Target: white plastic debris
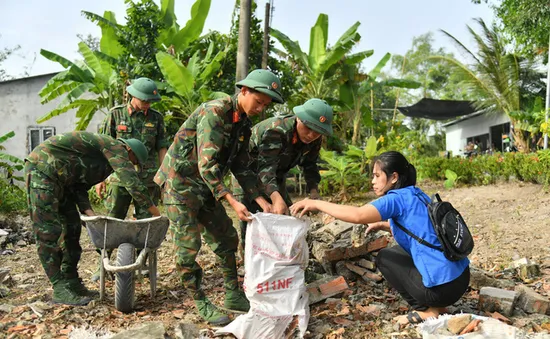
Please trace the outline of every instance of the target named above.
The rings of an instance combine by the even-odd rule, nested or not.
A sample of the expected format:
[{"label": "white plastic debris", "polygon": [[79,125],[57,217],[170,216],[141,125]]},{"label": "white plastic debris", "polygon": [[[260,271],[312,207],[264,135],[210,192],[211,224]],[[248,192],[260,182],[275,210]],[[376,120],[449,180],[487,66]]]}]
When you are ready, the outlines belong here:
[{"label": "white plastic debris", "polygon": [[496,319],[471,314],[472,320],[477,319],[481,320],[478,326],[479,330],[475,332],[459,335],[452,335],[447,329],[447,321],[453,317],[464,315],[465,314],[459,314],[455,315],[442,315],[437,318],[431,318],[422,323],[417,326],[417,331],[422,337],[422,339],[491,339],[495,338],[504,339],[512,339],[527,338],[524,332],[517,328],[506,324]]},{"label": "white plastic debris", "polygon": [[283,338],[286,332],[297,325],[298,333],[300,339],[305,334],[309,319],[308,295],[305,286],[304,272],[308,261],[308,247],[305,239],[308,225],[303,221],[293,217],[266,213],[256,213],[247,228],[245,251],[245,274],[244,281],[245,293],[251,304],[250,310],[247,314],[239,316],[231,323],[216,332],[216,334],[231,333],[240,339],[247,338]]}]

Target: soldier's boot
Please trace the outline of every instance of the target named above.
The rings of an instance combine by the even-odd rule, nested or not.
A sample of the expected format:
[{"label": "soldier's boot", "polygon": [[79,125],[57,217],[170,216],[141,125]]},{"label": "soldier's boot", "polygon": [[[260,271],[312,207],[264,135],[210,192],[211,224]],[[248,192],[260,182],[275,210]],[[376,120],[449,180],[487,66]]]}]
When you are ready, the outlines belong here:
[{"label": "soldier's boot", "polygon": [[182,281],[188,292],[189,296],[193,298],[195,305],[200,316],[209,323],[216,326],[228,324],[230,321],[229,317],[210,301],[205,295],[200,285],[202,276],[202,272],[200,272],[196,275],[193,273],[187,273],[182,275]]},{"label": "soldier's boot", "polygon": [[232,290],[226,289],[226,291],[224,303],[224,307],[229,310],[233,311],[242,312],[248,312],[250,308],[250,304],[248,299],[246,297],[245,293],[240,289]]},{"label": "soldier's boot", "polygon": [[226,292],[225,294],[224,307],[229,310],[239,312],[247,312],[250,308],[250,304],[243,291],[239,286],[235,261],[235,254],[223,255],[222,262],[223,266],[222,269],[224,276],[224,285]]},{"label": "soldier's boot", "polygon": [[[93,274],[90,279],[93,282],[97,282],[100,280],[101,264],[101,263],[103,259],[100,252],[97,269],[96,270]],[[113,273],[111,272],[105,271],[105,275],[106,279],[114,280]],[[107,250],[107,257],[110,259],[111,256],[113,251],[111,250]]]},{"label": "soldier's boot", "polygon": [[88,297],[79,295],[76,291],[74,291],[71,287],[67,280],[58,280],[53,285],[53,295],[52,302],[58,304],[62,304],[76,306],[83,306],[88,304],[92,300]]},{"label": "soldier's boot", "polygon": [[89,290],[83,283],[81,278],[74,278],[70,279],[67,279],[67,283],[70,285],[71,289],[79,295],[81,296],[94,298],[99,296],[99,292],[95,290]]}]

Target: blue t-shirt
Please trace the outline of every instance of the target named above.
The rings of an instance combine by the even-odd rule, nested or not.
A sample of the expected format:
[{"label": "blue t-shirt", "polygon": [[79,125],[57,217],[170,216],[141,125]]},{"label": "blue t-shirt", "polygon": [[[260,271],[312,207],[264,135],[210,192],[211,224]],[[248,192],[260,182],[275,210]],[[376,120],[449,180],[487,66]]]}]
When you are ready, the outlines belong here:
[{"label": "blue t-shirt", "polygon": [[379,211],[383,220],[389,220],[392,232],[397,243],[410,254],[416,267],[419,271],[424,285],[429,288],[453,281],[460,276],[469,264],[469,260],[466,258],[459,261],[449,261],[442,252],[423,245],[408,235],[395,225],[396,221],[415,235],[437,246],[441,246],[428,215],[427,207],[417,195],[421,195],[429,202],[430,198],[419,188],[412,186],[388,191],[387,194],[370,203]]}]

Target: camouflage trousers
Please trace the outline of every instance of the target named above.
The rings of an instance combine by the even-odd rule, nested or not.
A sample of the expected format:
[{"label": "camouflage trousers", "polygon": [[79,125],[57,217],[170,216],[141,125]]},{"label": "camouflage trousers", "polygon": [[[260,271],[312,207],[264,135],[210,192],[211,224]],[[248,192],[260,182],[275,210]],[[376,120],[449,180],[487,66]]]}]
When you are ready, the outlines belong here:
[{"label": "camouflage trousers", "polygon": [[33,164],[26,162],[25,167],[28,207],[38,250],[39,259],[49,279],[53,283],[63,279],[78,278],[77,266],[81,256],[82,250],[79,242],[80,238],[82,225],[76,203],[76,198],[72,192],[64,190],[60,183],[41,172]]},{"label": "camouflage trousers", "polygon": [[210,192],[198,187],[190,187],[184,192],[178,192],[180,196],[185,197],[181,204],[165,203],[167,215],[170,221],[170,231],[176,250],[176,268],[181,276],[182,284],[192,293],[196,291],[200,292],[200,283],[202,275],[202,269],[196,261],[197,255],[202,245],[201,234],[205,241],[217,256],[224,276],[224,284],[227,289],[236,289],[238,286],[235,254],[238,244],[238,235],[222,204],[214,198]]},{"label": "camouflage trousers", "polygon": [[[108,216],[120,219],[125,219],[127,215],[129,207],[132,202],[134,203],[135,212],[134,217],[137,219],[143,219],[153,217],[147,210],[149,206],[143,206],[136,204],[132,197],[125,187],[114,184],[110,184],[109,187],[105,206],[108,212]],[[152,198],[155,205],[157,205],[160,197],[160,188],[156,184],[153,186],[149,186],[148,189],[149,193]]]}]

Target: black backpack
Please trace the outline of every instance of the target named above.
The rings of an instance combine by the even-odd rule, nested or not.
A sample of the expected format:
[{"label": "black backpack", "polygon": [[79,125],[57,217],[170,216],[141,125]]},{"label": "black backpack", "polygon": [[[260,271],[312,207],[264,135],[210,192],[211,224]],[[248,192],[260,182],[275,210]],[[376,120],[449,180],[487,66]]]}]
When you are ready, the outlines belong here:
[{"label": "black backpack", "polygon": [[446,258],[451,261],[458,261],[467,257],[472,251],[474,247],[474,243],[473,238],[465,222],[459,212],[449,202],[441,200],[440,196],[436,193],[432,198],[432,202],[428,202],[422,195],[417,195],[420,200],[427,206],[428,214],[434,228],[439,241],[442,246],[436,246],[415,235],[396,221],[394,220],[395,224],[402,230],[421,244],[426,246],[443,252]]}]

